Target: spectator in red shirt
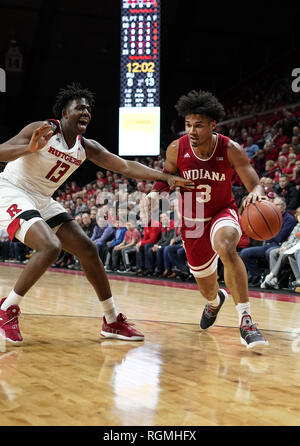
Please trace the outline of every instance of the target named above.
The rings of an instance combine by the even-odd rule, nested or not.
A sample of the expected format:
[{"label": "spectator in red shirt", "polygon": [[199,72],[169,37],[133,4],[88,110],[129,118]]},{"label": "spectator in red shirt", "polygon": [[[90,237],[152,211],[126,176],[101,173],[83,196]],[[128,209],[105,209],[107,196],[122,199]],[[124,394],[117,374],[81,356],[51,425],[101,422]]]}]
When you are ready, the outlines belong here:
[{"label": "spectator in red shirt", "polygon": [[273,139],[273,143],[274,143],[276,147],[280,147],[284,144],[289,142],[289,137],[283,133],[283,127],[279,127],[277,133]]},{"label": "spectator in red shirt", "polygon": [[290,149],[290,145],[286,143],[282,145],[279,151],[278,157],[279,156],[285,156],[288,160],[288,157]]},{"label": "spectator in red shirt", "polygon": [[80,188],[77,184],[76,181],[73,181],[71,182],[70,193],[73,194],[77,192],[80,192],[81,189]]},{"label": "spectator in red shirt", "polygon": [[293,172],[293,171],[295,167],[296,159],[297,157],[295,153],[289,153],[288,158],[288,162],[286,167],[284,170],[284,172],[288,175],[291,180]]},{"label": "spectator in red shirt", "polygon": [[149,217],[147,225],[143,228],[143,237],[141,241],[136,245],[136,265],[137,269],[136,273],[139,275],[143,275],[147,274],[148,264],[148,257],[149,259],[148,251],[151,250],[154,245],[159,239],[161,235],[161,223],[157,221],[153,220]]},{"label": "spectator in red shirt", "polygon": [[113,266],[118,266],[119,257],[122,256],[123,263],[126,268],[123,270],[118,270],[118,272],[131,272],[131,265],[129,255],[132,254],[136,255],[136,245],[141,241],[141,237],[140,232],[136,228],[132,222],[128,221],[126,225],[127,229],[122,243],[115,247],[114,249],[112,258]]},{"label": "spectator in red shirt", "polygon": [[279,151],[278,150],[273,144],[272,141],[267,141],[265,144],[263,149],[264,151],[266,161],[269,160],[277,160]]},{"label": "spectator in red shirt", "polygon": [[284,170],[286,168],[287,164],[287,159],[283,154],[281,157],[280,155],[277,161],[277,169],[276,173],[274,177],[274,181],[277,183],[279,180],[280,175],[285,173]]},{"label": "spectator in red shirt", "polygon": [[267,177],[274,178],[277,170],[277,168],[276,164],[274,160],[267,160],[265,163],[265,170],[262,175],[262,176]]},{"label": "spectator in red shirt", "polygon": [[107,184],[107,180],[103,172],[102,171],[98,171],[96,175],[97,176],[97,180],[96,180],[98,185],[100,185],[104,183],[105,185]]}]

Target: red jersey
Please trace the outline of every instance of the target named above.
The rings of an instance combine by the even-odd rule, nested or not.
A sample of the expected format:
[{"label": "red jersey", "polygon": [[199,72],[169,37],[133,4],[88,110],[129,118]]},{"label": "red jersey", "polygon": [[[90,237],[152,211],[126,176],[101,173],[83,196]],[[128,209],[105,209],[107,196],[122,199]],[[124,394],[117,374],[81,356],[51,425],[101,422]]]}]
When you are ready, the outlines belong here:
[{"label": "red jersey", "polygon": [[179,146],[177,164],[182,177],[193,181],[197,187],[192,191],[185,191],[181,188],[182,203],[183,227],[187,226],[191,227],[192,222],[207,222],[222,209],[227,208],[232,208],[238,212],[232,192],[232,186],[231,181],[234,171],[229,162],[227,154],[227,147],[229,142],[229,138],[219,133],[215,133],[216,137],[215,147],[211,155],[208,159],[201,159],[194,151],[190,144],[188,135],[185,135],[179,139]]}]

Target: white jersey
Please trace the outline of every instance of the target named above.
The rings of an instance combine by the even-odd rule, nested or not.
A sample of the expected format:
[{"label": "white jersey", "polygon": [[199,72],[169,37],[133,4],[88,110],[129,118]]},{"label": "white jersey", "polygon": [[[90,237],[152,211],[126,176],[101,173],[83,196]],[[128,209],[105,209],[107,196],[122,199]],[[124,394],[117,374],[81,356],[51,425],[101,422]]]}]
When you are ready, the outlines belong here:
[{"label": "white jersey", "polygon": [[49,120],[55,123],[56,127],[55,133],[52,136],[45,147],[38,151],[21,157],[13,161],[8,162],[4,170],[0,175],[0,178],[3,178],[26,191],[45,196],[50,197],[83,162],[86,158],[86,153],[82,144],[81,135],[77,136],[74,146],[69,148],[64,138],[62,131],[60,122],[55,120]]}]

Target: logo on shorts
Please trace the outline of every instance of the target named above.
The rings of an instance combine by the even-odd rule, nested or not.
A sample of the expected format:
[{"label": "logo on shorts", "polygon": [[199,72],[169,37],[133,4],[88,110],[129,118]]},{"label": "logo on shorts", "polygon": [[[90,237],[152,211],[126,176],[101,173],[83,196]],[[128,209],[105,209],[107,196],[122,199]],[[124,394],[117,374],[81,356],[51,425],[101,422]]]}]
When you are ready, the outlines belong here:
[{"label": "logo on shorts", "polygon": [[12,218],[20,212],[23,210],[21,209],[19,209],[17,204],[14,204],[10,206],[6,211],[10,216]]}]

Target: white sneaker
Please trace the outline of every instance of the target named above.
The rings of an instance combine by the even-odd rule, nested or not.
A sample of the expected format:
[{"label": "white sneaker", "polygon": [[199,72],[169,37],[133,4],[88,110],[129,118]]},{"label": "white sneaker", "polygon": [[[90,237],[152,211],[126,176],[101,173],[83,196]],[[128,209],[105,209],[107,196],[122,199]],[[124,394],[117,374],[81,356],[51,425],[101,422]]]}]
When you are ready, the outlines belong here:
[{"label": "white sneaker", "polygon": [[[262,289],[266,289],[268,285],[269,286],[273,286],[272,283],[275,278],[277,282],[277,278],[275,277],[274,276],[272,272],[270,272],[265,278],[263,282],[262,282],[260,286]],[[278,284],[277,285],[278,287]]]},{"label": "white sneaker", "polygon": [[267,284],[276,289],[279,289],[278,281],[277,277],[273,277]]}]

